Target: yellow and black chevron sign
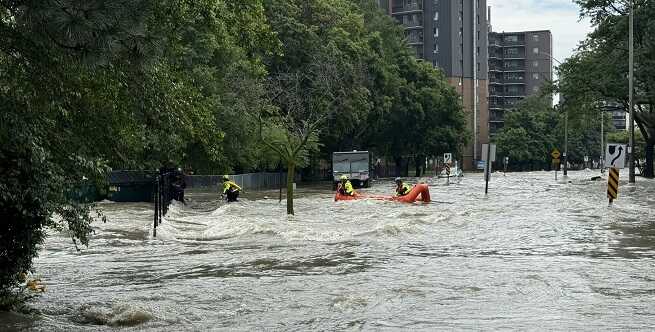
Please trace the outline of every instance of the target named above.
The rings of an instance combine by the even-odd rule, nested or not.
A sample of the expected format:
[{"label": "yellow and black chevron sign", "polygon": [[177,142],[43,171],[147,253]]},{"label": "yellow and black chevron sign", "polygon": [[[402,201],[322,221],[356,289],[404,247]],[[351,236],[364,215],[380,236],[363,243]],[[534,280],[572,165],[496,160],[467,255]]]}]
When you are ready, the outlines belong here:
[{"label": "yellow and black chevron sign", "polygon": [[612,166],[609,170],[608,187],[607,191],[607,195],[610,201],[610,202],[618,198],[619,176],[619,169]]}]

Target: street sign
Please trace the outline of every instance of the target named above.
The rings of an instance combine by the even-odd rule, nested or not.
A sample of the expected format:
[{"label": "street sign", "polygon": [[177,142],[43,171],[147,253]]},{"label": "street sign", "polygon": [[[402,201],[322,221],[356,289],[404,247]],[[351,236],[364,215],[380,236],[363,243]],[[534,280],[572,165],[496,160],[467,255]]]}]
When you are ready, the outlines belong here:
[{"label": "street sign", "polygon": [[445,153],[444,156],[444,163],[449,165],[452,164],[452,154],[450,153]]},{"label": "street sign", "polygon": [[[482,147],[482,156],[481,160],[492,162],[496,162],[496,145],[492,143],[489,149],[488,144],[483,144]],[[490,154],[491,158],[488,160],[487,156],[488,152]]]},{"label": "street sign", "polygon": [[605,166],[608,167],[614,167],[619,169],[623,169],[625,165],[625,157],[628,151],[625,144],[607,143]]},{"label": "street sign", "polygon": [[561,155],[560,152],[556,147],[552,152],[551,155],[553,159],[559,159]]},{"label": "street sign", "polygon": [[618,198],[619,173],[619,169],[615,167],[611,167],[609,172],[608,183],[607,195],[610,204],[615,200]]},{"label": "street sign", "polygon": [[482,160],[484,160],[485,165],[484,169],[485,179],[485,194],[489,193],[488,192],[488,183],[490,179],[492,171],[492,162],[496,161],[496,144],[482,144]]},{"label": "street sign", "polygon": [[589,157],[588,156],[584,156],[584,161],[586,164],[589,160]]},{"label": "street sign", "polygon": [[552,164],[556,166],[560,164],[560,159],[552,159]]}]

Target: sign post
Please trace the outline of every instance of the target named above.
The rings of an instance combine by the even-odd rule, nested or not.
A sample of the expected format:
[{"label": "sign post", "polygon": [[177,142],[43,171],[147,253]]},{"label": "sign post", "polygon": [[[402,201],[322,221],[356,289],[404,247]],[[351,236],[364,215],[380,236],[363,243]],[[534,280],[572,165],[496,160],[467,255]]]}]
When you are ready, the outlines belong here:
[{"label": "sign post", "polygon": [[489,193],[488,192],[488,183],[490,179],[492,170],[491,171],[492,166],[492,162],[496,161],[496,144],[483,144],[482,151],[482,158],[485,164],[484,172],[485,176],[485,194]]},{"label": "sign post", "polygon": [[444,153],[444,166],[446,171],[446,175],[447,183],[445,184],[449,185],[450,180],[449,182],[451,172],[452,158],[452,154],[450,153]]},{"label": "sign post", "polygon": [[624,144],[608,143],[605,153],[606,158],[605,161],[605,166],[609,168],[609,172],[607,194],[609,201],[609,205],[611,206],[614,200],[618,199],[619,177],[619,169],[625,168],[625,160],[626,155],[629,151]]},{"label": "sign post", "polygon": [[608,185],[607,192],[607,196],[609,200],[609,205],[611,206],[614,200],[618,199],[618,189],[619,173],[619,169],[615,167],[611,167],[609,170]]},{"label": "sign post", "polygon": [[507,168],[508,168],[509,158],[507,155],[505,158],[504,156],[504,176],[506,176]]},{"label": "sign post", "polygon": [[560,159],[559,159],[561,155],[558,149],[556,147],[551,153],[552,160],[552,164],[555,170],[555,180],[557,180],[557,177],[558,167],[560,163]]}]

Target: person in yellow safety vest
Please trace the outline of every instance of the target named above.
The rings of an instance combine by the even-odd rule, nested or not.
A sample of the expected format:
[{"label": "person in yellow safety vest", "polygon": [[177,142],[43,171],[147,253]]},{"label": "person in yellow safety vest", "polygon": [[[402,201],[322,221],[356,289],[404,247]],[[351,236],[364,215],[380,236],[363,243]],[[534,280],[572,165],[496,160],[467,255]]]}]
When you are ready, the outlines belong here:
[{"label": "person in yellow safety vest", "polygon": [[354,196],[355,192],[351,183],[346,175],[342,175],[340,178],[341,182],[338,185],[337,189],[339,193],[343,195]]},{"label": "person in yellow safety vest", "polygon": [[226,196],[228,202],[236,202],[238,198],[239,194],[239,192],[243,189],[240,187],[235,183],[229,180],[229,179],[228,175],[224,175],[222,180],[223,184],[223,188],[222,195]]},{"label": "person in yellow safety vest", "polygon": [[412,186],[403,183],[402,179],[398,177],[398,178],[395,179],[396,187],[396,195],[399,196],[404,196],[408,194],[412,189]]}]

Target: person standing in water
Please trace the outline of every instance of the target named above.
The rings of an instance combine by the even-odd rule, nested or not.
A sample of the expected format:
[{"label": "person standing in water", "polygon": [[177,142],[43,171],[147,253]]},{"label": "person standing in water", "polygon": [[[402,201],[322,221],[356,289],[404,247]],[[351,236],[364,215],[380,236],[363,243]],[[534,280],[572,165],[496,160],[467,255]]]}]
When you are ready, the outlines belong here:
[{"label": "person standing in water", "polygon": [[222,196],[227,198],[228,203],[229,202],[236,202],[238,199],[239,194],[242,189],[242,188],[235,183],[229,180],[229,179],[228,175],[224,175],[222,179],[223,187]]}]

